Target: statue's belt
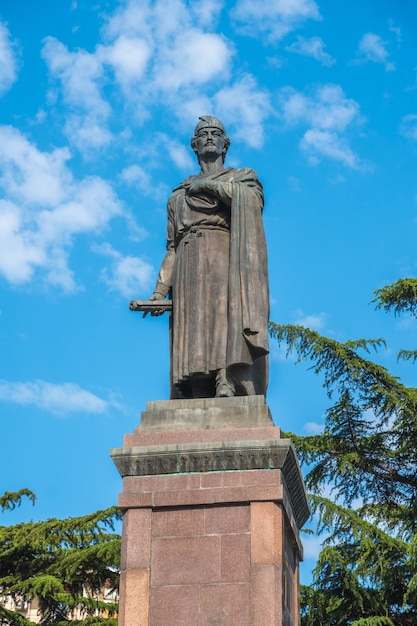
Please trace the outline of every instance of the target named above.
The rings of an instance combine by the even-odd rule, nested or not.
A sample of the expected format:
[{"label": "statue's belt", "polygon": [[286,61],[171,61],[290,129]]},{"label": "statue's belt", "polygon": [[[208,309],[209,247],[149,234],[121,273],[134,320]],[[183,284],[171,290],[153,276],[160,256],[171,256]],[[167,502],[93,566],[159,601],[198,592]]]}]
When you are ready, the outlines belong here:
[{"label": "statue's belt", "polygon": [[200,225],[193,225],[188,229],[178,234],[177,241],[178,245],[181,242],[187,243],[192,238],[196,237],[200,237],[203,235],[203,231],[220,231],[229,234],[231,229],[217,225],[206,225],[202,224]]}]

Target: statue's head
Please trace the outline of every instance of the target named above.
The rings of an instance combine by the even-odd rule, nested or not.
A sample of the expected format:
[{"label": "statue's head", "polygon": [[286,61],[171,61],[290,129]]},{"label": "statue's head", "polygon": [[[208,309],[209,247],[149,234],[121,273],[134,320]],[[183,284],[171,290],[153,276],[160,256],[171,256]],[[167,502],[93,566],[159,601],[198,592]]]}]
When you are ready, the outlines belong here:
[{"label": "statue's head", "polygon": [[199,135],[206,129],[215,129],[221,132],[223,136],[224,145],[222,153],[222,158],[224,162],[227,151],[230,145],[230,139],[226,133],[226,130],[223,124],[218,118],[208,115],[198,117],[200,121],[199,121],[196,126],[194,131],[194,135],[191,139],[191,146],[194,152],[198,155],[196,141]]}]

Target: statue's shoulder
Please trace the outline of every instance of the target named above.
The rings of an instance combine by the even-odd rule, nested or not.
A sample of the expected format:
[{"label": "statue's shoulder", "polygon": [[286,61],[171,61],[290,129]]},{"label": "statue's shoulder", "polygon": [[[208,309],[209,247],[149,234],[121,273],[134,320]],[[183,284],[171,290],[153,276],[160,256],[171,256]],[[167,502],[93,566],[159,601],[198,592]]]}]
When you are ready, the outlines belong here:
[{"label": "statue's shoulder", "polygon": [[230,174],[235,180],[243,180],[241,181],[250,180],[259,180],[258,176],[255,170],[251,168],[230,168],[231,171]]},{"label": "statue's shoulder", "polygon": [[193,179],[195,179],[197,175],[191,175],[188,177],[172,190],[173,194],[177,192],[183,191],[185,189],[189,186]]}]

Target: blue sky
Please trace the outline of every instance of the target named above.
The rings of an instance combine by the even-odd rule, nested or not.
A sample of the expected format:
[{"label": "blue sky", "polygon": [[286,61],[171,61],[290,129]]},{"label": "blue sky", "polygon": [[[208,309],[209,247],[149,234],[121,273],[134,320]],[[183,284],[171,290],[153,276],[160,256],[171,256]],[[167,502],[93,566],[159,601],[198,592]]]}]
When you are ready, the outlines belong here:
[{"label": "blue sky", "polygon": [[[392,318],[369,305],[374,290],[401,277],[416,276],[417,196],[417,73],[416,6],[410,1],[364,0],[360,3],[306,0],[195,0],[60,1],[2,0],[0,14],[0,410],[3,440],[0,462],[1,490],[29,487],[39,496],[36,504],[5,515],[1,523],[79,515],[115,504],[122,483],[109,456],[109,448],[122,445],[122,434],[133,431],[148,401],[169,398],[168,321],[129,312],[128,300],[151,295],[165,245],[166,201],[171,189],[198,169],[188,143],[199,114],[215,114],[223,120],[232,139],[227,165],[254,167],[264,184],[266,199],[264,218],[268,243],[273,321],[304,324],[336,339],[386,336],[389,348],[378,355],[379,361],[415,385],[413,366],[396,364],[396,349],[416,347],[417,331],[411,320]],[[285,360],[282,350],[272,345],[269,402],[276,424],[303,434],[317,431],[328,403],[320,381],[304,367]],[[306,540],[307,556],[315,551],[314,541]]]}]

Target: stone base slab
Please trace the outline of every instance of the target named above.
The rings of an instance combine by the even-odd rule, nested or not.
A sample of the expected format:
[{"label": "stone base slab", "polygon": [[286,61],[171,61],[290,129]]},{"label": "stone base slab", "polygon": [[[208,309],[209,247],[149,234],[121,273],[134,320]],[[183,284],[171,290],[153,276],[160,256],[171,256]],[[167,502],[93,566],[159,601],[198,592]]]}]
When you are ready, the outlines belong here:
[{"label": "stone base slab", "polygon": [[242,397],[219,398],[210,398],[148,402],[146,411],[142,413],[140,425],[134,432],[154,431],[153,432],[165,431],[222,429],[263,426],[273,426],[273,421],[268,406],[265,402],[264,396],[240,396]]}]

